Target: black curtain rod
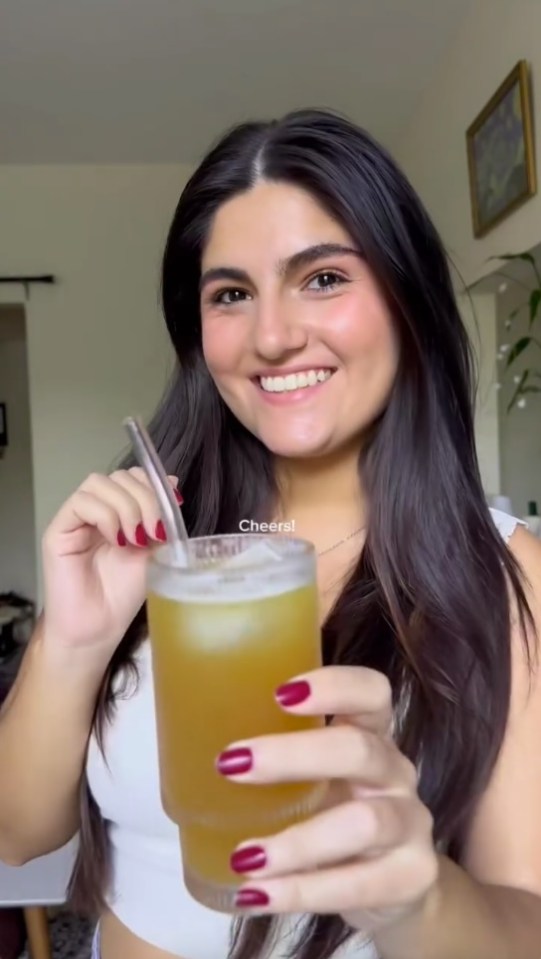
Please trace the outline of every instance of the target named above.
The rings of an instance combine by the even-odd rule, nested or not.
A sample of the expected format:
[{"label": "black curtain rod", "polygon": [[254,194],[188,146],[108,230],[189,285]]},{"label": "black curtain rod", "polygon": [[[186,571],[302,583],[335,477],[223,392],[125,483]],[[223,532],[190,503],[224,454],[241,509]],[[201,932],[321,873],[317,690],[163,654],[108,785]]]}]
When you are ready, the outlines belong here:
[{"label": "black curtain rod", "polygon": [[15,283],[20,283],[26,285],[35,283],[50,284],[54,284],[56,281],[56,277],[50,273],[45,275],[11,276],[0,276],[0,283],[4,284]]}]

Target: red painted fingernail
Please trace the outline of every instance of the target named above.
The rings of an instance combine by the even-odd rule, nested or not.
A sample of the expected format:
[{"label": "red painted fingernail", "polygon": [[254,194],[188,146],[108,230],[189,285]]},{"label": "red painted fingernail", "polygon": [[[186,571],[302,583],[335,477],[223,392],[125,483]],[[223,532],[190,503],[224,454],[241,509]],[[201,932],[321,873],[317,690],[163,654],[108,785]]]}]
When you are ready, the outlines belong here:
[{"label": "red painted fingernail", "polygon": [[238,748],[223,752],[217,759],[217,768],[218,772],[225,776],[239,775],[247,772],[252,768],[253,762],[253,758],[251,750],[247,748]]},{"label": "red painted fingernail", "polygon": [[164,542],[167,540],[167,536],[165,528],[162,520],[159,520],[156,525],[155,535],[157,539]]},{"label": "red painted fingernail", "polygon": [[174,489],[174,493],[179,505],[182,505],[184,501],[182,494],[180,493],[178,489]]},{"label": "red painted fingernail", "polygon": [[140,522],[136,527],[135,534],[135,540],[138,546],[144,547],[148,545],[148,537],[144,528]]},{"label": "red painted fingernail", "polygon": [[311,688],[308,682],[304,680],[290,682],[281,686],[276,691],[275,696],[280,705],[287,707],[296,706],[307,700],[311,694]]},{"label": "red painted fingernail", "polygon": [[117,534],[117,542],[120,547],[125,547],[127,544],[127,540],[122,530],[119,530]]},{"label": "red painted fingernail", "polygon": [[235,906],[241,908],[249,908],[267,906],[269,905],[270,901],[268,894],[261,890],[253,889],[243,889],[237,895],[235,901]]},{"label": "red painted fingernail", "polygon": [[234,852],[231,857],[230,864],[233,871],[239,873],[248,873],[265,867],[267,862],[265,850],[261,847],[255,846],[251,846]]}]

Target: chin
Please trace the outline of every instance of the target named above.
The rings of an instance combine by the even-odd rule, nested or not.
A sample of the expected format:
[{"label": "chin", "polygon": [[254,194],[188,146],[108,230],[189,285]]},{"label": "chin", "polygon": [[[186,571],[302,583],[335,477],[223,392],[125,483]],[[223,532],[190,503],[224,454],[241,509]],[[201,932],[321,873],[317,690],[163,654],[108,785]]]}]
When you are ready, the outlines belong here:
[{"label": "chin", "polygon": [[330,454],[336,449],[338,444],[329,440],[317,440],[313,438],[308,438],[301,440],[297,437],[288,438],[283,436],[279,437],[272,437],[260,436],[260,440],[267,448],[272,453],[276,456],[289,459],[307,459],[323,457]]}]

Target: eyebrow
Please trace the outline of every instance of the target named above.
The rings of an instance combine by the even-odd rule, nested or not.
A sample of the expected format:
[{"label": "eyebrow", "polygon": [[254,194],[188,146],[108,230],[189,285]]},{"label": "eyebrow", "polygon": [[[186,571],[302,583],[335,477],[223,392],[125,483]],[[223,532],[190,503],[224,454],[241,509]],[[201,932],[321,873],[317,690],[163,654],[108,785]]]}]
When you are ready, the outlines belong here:
[{"label": "eyebrow", "polygon": [[[277,265],[277,274],[285,278],[301,268],[309,266],[318,260],[328,256],[362,256],[359,250],[342,244],[334,243],[320,243],[312,246],[293,254],[285,260],[280,260]],[[226,280],[246,284],[251,283],[249,275],[246,271],[234,267],[224,266],[209,268],[200,278],[200,291],[212,282],[220,280]]]}]

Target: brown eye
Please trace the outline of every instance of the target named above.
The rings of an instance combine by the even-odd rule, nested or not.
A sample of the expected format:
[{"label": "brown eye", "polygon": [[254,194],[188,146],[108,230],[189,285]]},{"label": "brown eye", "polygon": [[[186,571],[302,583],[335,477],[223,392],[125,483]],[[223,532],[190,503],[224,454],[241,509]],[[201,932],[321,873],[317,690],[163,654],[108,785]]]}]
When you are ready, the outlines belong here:
[{"label": "brown eye", "polygon": [[221,290],[212,296],[212,302],[221,305],[230,305],[242,302],[248,297],[246,291],[236,288],[230,288],[225,290]]},{"label": "brown eye", "polygon": [[322,271],[312,278],[306,288],[319,292],[326,292],[347,281],[342,276],[332,271]]}]

